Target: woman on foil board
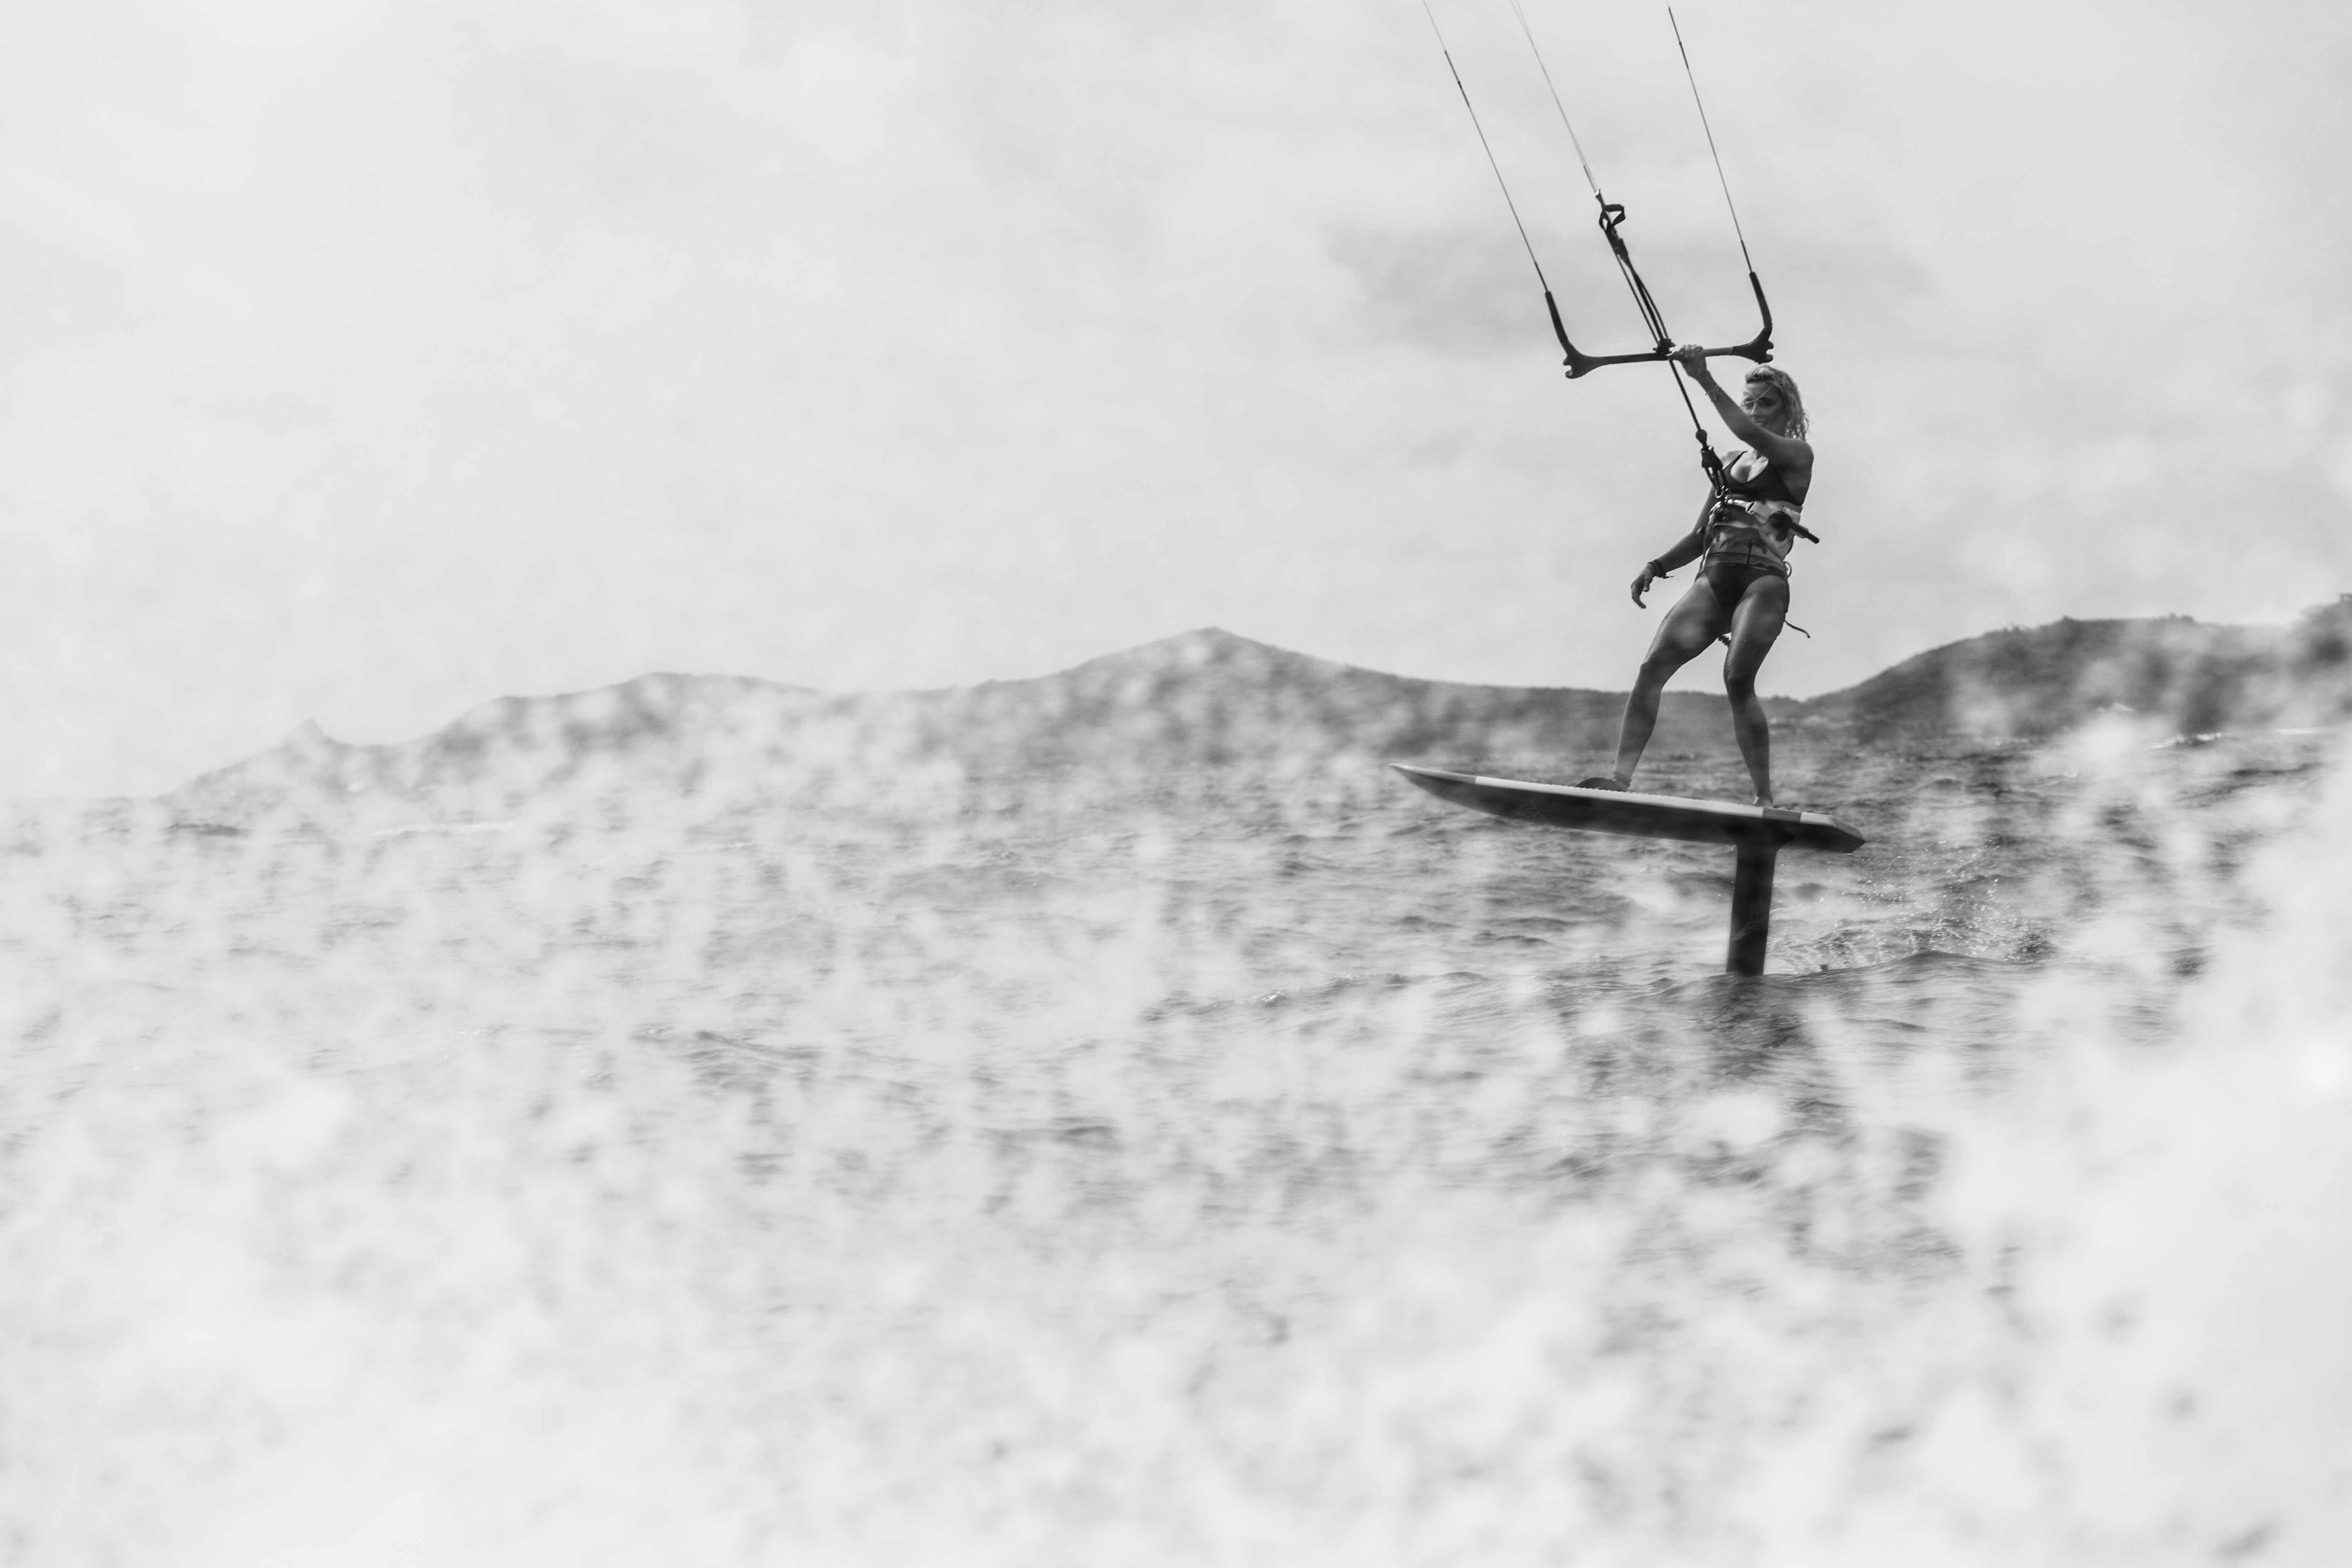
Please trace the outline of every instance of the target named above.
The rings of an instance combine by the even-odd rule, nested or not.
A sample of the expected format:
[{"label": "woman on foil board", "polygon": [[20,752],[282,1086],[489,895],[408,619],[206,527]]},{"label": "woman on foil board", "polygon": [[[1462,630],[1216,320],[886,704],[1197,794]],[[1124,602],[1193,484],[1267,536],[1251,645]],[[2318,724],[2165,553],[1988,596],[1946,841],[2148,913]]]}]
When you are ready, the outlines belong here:
[{"label": "woman on foil board", "polygon": [[[1599,227],[1654,345],[1644,351],[1595,356],[1574,343],[1469,93],[1438,29],[1438,42],[1535,272],[1570,380],[1614,365],[1666,363],[1691,420],[1710,494],[1692,531],[1646,564],[1632,586],[1637,606],[1653,583],[1695,559],[1702,563],[1698,579],[1668,615],[1643,663],[1622,719],[1613,773],[1581,780],[1579,788],[1626,792],[1653,731],[1664,685],[1675,672],[1718,638],[1729,647],[1725,673],[1738,744],[1754,784],[1756,806],[1771,807],[1769,723],[1755,692],[1755,675],[1785,624],[1789,600],[1788,554],[1795,538],[1819,541],[1801,521],[1814,462],[1801,400],[1789,374],[1771,365],[1773,317],[1740,226],[1677,23],[1673,28],[1762,321],[1758,334],[1745,343],[1711,350],[1675,342],[1623,237],[1627,208],[1607,199],[1593,174],[1525,15],[1515,0],[1512,5],[1575,151],[1599,212]],[[1684,382],[1696,381],[1730,430],[1748,446],[1727,459],[1716,453]],[[1738,403],[1716,382],[1706,363],[1711,354],[1755,361]],[[1423,0],[1434,30],[1436,12]]]},{"label": "woman on foil board", "polygon": [[1582,780],[1580,788],[1627,790],[1653,731],[1664,687],[1676,671],[1719,639],[1728,646],[1723,674],[1738,742],[1760,807],[1773,805],[1768,718],[1755,690],[1758,671],[1782,630],[1790,603],[1789,553],[1798,537],[1818,542],[1801,521],[1814,462],[1802,401],[1793,378],[1777,365],[1759,364],[1748,373],[1737,404],[1712,375],[1701,349],[1684,345],[1672,358],[1704,392],[1731,432],[1748,447],[1728,455],[1693,529],[1644,565],[1632,584],[1632,600],[1639,607],[1654,583],[1696,560],[1698,575],[1659,627],[1627,700],[1613,773]]}]

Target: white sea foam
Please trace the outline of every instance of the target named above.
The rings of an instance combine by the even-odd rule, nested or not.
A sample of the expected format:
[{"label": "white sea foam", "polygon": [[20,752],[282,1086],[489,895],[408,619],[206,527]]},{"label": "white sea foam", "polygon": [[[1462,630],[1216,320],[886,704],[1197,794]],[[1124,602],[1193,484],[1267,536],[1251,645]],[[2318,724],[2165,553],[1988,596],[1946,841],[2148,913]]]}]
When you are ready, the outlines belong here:
[{"label": "white sea foam", "polygon": [[1363,769],[1269,789],[1234,771],[1092,792],[929,776],[919,790],[778,800],[750,770],[656,788],[602,766],[499,821],[289,810],[195,835],[151,807],[26,820],[0,885],[9,1066],[0,1112],[0,1543],[24,1563],[2336,1563],[2352,1549],[2345,1407],[2352,1009],[2335,935],[2351,925],[2352,784],[2276,740],[2153,752],[2121,730],[2060,750],[1881,759],[1840,803],[1875,840],[1853,861],[1784,861],[1774,978],[1757,987],[1716,977],[1728,868],[1713,851],[1541,834],[1451,811]]}]

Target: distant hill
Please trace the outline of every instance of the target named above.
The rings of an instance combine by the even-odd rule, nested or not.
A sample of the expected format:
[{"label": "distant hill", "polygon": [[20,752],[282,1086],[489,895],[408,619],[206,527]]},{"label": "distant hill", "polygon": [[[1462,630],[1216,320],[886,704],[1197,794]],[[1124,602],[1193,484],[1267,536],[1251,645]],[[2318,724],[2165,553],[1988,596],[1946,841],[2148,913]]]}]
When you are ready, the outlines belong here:
[{"label": "distant hill", "polygon": [[[835,694],[733,677],[652,674],[599,691],[493,701],[414,742],[349,746],[308,724],[274,750],[193,781],[166,800],[191,817],[226,819],[294,800],[429,801],[443,808],[514,812],[545,793],[651,784],[691,792],[718,778],[751,778],[778,793],[853,797],[861,789],[942,790],[978,779],[1065,774],[1144,783],[1179,770],[1240,764],[1284,773],[1314,773],[1340,759],[1407,758],[1463,765],[1546,759],[1551,776],[1601,765],[1612,752],[1622,693],[1434,682],[1338,664],[1208,627],[1106,656],[1045,677],[927,691]],[[2180,618],[2078,622],[1995,633],[1932,650],[1847,689],[1808,700],[1769,700],[1790,744],[1916,742],[1937,735],[2033,739],[2120,706],[2184,731],[2335,722],[2352,715],[2352,597],[2282,627],[2210,626]],[[1698,690],[1667,694],[1651,754],[1727,754],[1732,742],[1722,697]]]},{"label": "distant hill", "polygon": [[[1129,781],[1185,769],[1242,764],[1290,773],[1320,769],[1336,756],[1435,758],[1463,763],[1491,755],[1570,757],[1597,765],[1613,746],[1622,694],[1570,689],[1507,688],[1428,681],[1337,664],[1208,627],[1106,656],[1049,676],[926,691],[832,694],[733,677],[654,674],[591,692],[495,700],[415,741],[385,745],[347,745],[306,724],[277,748],[194,780],[167,798],[184,815],[226,819],[293,797],[422,799],[508,811],[547,791],[594,788],[600,780],[657,778],[691,791],[715,773],[754,771],[783,790],[939,785],[954,779],[1077,772]],[[1722,698],[1700,692],[1670,694],[1662,709],[1657,750],[1713,751],[1730,744]]]},{"label": "distant hill", "polygon": [[1775,714],[1834,725],[1863,743],[1943,735],[2033,739],[2063,731],[2101,712],[2126,710],[2181,733],[2334,724],[2352,716],[2352,595],[2282,626],[2212,626],[2183,617],[2076,621],[1992,633],[1932,649],[1848,689],[1806,701],[1773,703]]}]

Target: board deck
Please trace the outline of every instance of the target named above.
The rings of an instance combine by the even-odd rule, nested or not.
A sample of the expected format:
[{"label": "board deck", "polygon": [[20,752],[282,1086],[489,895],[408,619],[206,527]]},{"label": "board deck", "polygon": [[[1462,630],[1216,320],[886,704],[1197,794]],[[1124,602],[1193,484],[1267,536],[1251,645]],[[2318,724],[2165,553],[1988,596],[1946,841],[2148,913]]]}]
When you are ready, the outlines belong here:
[{"label": "board deck", "polygon": [[1391,765],[1420,787],[1444,800],[1504,817],[1590,831],[1714,844],[1788,846],[1839,853],[1850,853],[1867,842],[1858,832],[1825,814],[1501,779],[1398,763]]}]

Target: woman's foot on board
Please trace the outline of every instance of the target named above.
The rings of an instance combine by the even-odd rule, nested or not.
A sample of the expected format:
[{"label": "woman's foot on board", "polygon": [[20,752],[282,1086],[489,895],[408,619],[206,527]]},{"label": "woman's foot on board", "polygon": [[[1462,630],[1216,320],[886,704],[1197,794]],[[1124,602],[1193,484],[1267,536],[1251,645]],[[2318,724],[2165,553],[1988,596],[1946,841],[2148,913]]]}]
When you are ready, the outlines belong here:
[{"label": "woman's foot on board", "polygon": [[1576,788],[1623,792],[1629,789],[1629,784],[1612,775],[1597,775],[1578,781]]}]

